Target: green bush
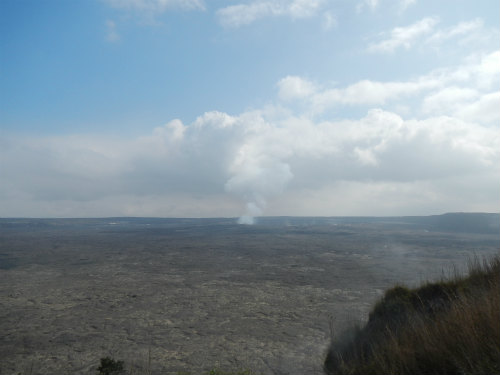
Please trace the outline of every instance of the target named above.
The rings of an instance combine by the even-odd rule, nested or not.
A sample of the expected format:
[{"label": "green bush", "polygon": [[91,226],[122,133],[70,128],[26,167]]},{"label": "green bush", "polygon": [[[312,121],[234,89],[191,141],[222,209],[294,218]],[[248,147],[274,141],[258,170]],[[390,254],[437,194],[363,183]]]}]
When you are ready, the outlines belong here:
[{"label": "green bush", "polygon": [[113,359],[109,357],[104,357],[106,358],[101,358],[100,362],[100,366],[97,369],[99,375],[117,375],[124,374],[124,362],[122,361],[116,361]]},{"label": "green bush", "polygon": [[251,370],[247,369],[234,370],[230,371],[225,371],[219,368],[214,368],[209,371],[208,375],[253,375],[253,373]]}]

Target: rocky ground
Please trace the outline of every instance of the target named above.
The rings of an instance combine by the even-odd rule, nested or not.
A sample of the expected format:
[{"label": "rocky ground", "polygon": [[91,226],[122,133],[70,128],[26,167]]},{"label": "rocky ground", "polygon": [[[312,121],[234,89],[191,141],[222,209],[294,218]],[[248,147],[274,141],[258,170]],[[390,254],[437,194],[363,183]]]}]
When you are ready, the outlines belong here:
[{"label": "rocky ground", "polygon": [[257,374],[320,374],[331,331],[338,332],[347,325],[365,319],[372,305],[385,289],[397,282],[414,285],[452,271],[452,264],[462,269],[471,255],[486,256],[498,252],[499,235],[428,231],[420,226],[373,222],[342,223],[323,221],[312,223],[242,226],[230,220],[156,220],[152,219],[58,220],[16,220],[0,219],[0,374],[95,374],[101,357],[108,356],[124,361],[127,369],[137,374],[202,374],[215,367],[223,369],[251,369]]}]

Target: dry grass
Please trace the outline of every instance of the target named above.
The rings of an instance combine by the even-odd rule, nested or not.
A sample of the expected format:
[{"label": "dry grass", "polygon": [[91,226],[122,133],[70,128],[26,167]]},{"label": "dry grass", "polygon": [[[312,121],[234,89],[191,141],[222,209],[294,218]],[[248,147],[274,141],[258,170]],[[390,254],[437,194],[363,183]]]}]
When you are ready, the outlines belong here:
[{"label": "dry grass", "polygon": [[500,374],[500,255],[488,261],[481,262],[476,259],[469,265],[469,274],[466,278],[456,274],[446,280],[435,283],[429,283],[419,288],[411,290],[402,286],[398,286],[386,292],[385,296],[374,308],[365,327],[355,330],[347,340],[340,338],[332,342],[325,364],[325,371],[329,374],[445,374]]}]

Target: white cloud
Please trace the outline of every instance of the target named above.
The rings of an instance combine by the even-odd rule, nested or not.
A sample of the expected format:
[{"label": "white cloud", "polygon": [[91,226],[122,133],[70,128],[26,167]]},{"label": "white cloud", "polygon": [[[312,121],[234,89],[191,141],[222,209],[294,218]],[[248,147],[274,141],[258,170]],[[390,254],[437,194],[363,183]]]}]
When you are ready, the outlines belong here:
[{"label": "white cloud", "polygon": [[424,115],[437,114],[452,116],[468,121],[475,122],[485,125],[494,125],[499,123],[500,109],[499,93],[497,84],[500,80],[500,51],[495,51],[484,55],[470,56],[465,64],[452,68],[434,71],[424,78],[439,82],[438,88],[422,98],[422,111]]},{"label": "white cloud", "polygon": [[440,44],[450,39],[457,37],[457,36],[468,35],[479,30],[483,28],[483,21],[480,19],[474,19],[474,20],[463,22],[443,30],[439,30],[434,33],[427,39],[427,43],[436,44]]},{"label": "white cloud", "polygon": [[[159,24],[158,18],[164,13],[171,10],[192,11],[197,11],[206,10],[204,0],[101,0],[111,7],[120,10],[128,16],[122,19],[131,18],[137,20],[140,24],[150,26]],[[115,42],[119,40],[120,36],[117,31],[117,26],[114,21],[108,20],[106,23],[107,30],[106,39],[110,42]]]},{"label": "white cloud", "polygon": [[403,82],[383,82],[363,80],[341,89],[329,89],[317,94],[312,97],[312,103],[315,110],[321,112],[330,107],[337,105],[382,105],[392,99],[399,99],[416,94],[422,91],[435,87],[438,83],[433,80],[423,80]]},{"label": "white cloud", "polygon": [[217,15],[221,24],[226,27],[239,27],[250,24],[259,19],[272,16],[287,16],[293,19],[308,18],[317,14],[320,10],[325,1],[321,0],[258,0],[252,2],[233,5],[219,9]]},{"label": "white cloud", "polygon": [[367,80],[363,80],[342,88],[330,88],[322,89],[316,84],[304,78],[296,76],[287,76],[278,82],[279,95],[280,99],[287,101],[294,100],[300,100],[305,101],[313,113],[320,114],[329,109],[339,106],[381,106],[392,100],[403,100],[409,97],[440,87],[441,82],[432,76],[422,77],[416,80],[403,82],[384,82]]},{"label": "white cloud", "polygon": [[[374,11],[378,8],[379,8],[381,1],[379,0],[363,0],[356,5],[356,13],[360,13],[366,8],[373,12]],[[418,1],[416,0],[400,0],[398,5],[399,7],[399,11],[400,13],[404,12],[408,8],[413,5]]]},{"label": "white cloud", "polygon": [[302,99],[308,97],[316,92],[316,88],[314,84],[307,80],[297,76],[287,76],[278,82],[279,93],[279,97],[284,100]]},{"label": "white cloud", "polygon": [[417,0],[401,0],[400,3],[400,11],[403,12],[407,10],[407,8],[408,8],[413,5],[416,4]]},{"label": "white cloud", "polygon": [[[294,101],[304,105],[311,115],[319,115],[328,110],[344,106],[368,107],[391,105],[391,108],[408,108],[407,100],[413,99],[414,115],[418,114],[417,103],[421,101],[421,110],[424,115],[437,115],[456,116],[460,113],[475,113],[479,115],[479,111],[473,111],[472,108],[488,108],[488,114],[480,118],[495,118],[488,103],[491,103],[491,94],[497,86],[496,82],[500,81],[500,50],[485,55],[471,56],[462,64],[451,68],[438,69],[409,81],[382,81],[362,80],[344,87],[326,88],[305,78],[297,76],[287,76],[278,82],[278,96],[283,102]],[[466,112],[460,108],[471,106]],[[465,118],[461,114],[458,118]],[[470,116],[466,119],[471,120]]]},{"label": "white cloud", "polygon": [[313,16],[317,14],[321,7],[324,3],[324,0],[294,0],[289,4],[285,6],[285,10],[286,9],[285,13],[289,14],[293,19],[308,18]]},{"label": "white cloud", "polygon": [[451,86],[433,93],[424,98],[422,105],[423,112],[427,114],[439,114],[446,113],[451,114],[455,112],[466,103],[476,99],[480,95],[476,90],[469,88],[463,88],[455,86]]},{"label": "white cloud", "polygon": [[389,38],[383,40],[379,42],[370,44],[368,48],[368,52],[393,52],[398,48],[402,47],[406,49],[409,49],[417,39],[431,32],[439,21],[436,17],[428,17],[406,27],[395,27],[389,34]]},{"label": "white cloud", "polygon": [[373,11],[377,8],[379,4],[379,0],[363,0],[362,2],[358,3],[356,7],[356,11],[359,13],[362,12],[365,7],[367,7],[372,11]]},{"label": "white cloud", "polygon": [[113,43],[118,41],[120,40],[120,36],[116,28],[116,26],[115,22],[111,20],[107,20],[106,23],[106,32],[107,32],[106,36],[106,40]]},{"label": "white cloud", "polygon": [[175,8],[189,10],[200,10],[205,9],[204,0],[103,0],[114,8],[132,11],[146,12],[157,13],[161,13],[169,9]]},{"label": "white cloud", "polygon": [[365,0],[365,4],[367,4],[371,9],[375,9],[378,5],[379,4],[379,0]]},{"label": "white cloud", "polygon": [[497,87],[497,83],[500,78],[500,51],[496,51],[494,52],[480,57],[480,62],[478,65],[473,61],[468,68],[471,72],[471,75],[475,76],[476,82],[479,87],[487,89],[493,87]]},{"label": "white cloud", "polygon": [[267,2],[258,2],[260,3],[244,4],[239,4],[220,9],[217,14],[222,25],[228,27],[238,27],[252,23],[256,20],[265,16],[278,14],[279,12],[278,8],[273,5],[273,3]]},{"label": "white cloud", "polygon": [[324,12],[323,17],[323,22],[322,27],[323,25],[323,30],[327,31],[337,27],[338,26],[338,22],[336,17],[330,12]]},{"label": "white cloud", "polygon": [[434,80],[440,82],[440,86],[449,85],[466,85],[471,88],[474,88],[478,90],[487,91],[497,87],[496,83],[500,78],[500,51],[496,51],[484,54],[475,54],[468,57],[462,64],[452,67],[440,69],[436,69],[422,78],[425,80]]},{"label": "white cloud", "polygon": [[482,96],[477,100],[473,102],[467,103],[457,109],[454,114],[457,117],[468,121],[494,125],[500,123],[500,91],[489,93]]},{"label": "white cloud", "polygon": [[417,46],[429,48],[433,48],[435,52],[441,52],[444,46],[456,51],[457,45],[463,46],[473,46],[475,50],[489,50],[498,45],[498,30],[490,30],[485,28],[483,20],[478,18],[462,22],[452,26],[440,29],[436,29],[436,25],[440,22],[437,17],[427,17],[417,22],[405,27],[397,27],[390,31],[382,33],[383,40],[372,43],[368,46],[367,51],[374,53],[392,53],[400,48],[409,49]]},{"label": "white cloud", "polygon": [[[404,214],[420,213],[422,202],[438,211],[444,211],[452,207],[439,202],[446,192],[446,202],[462,202],[451,209],[478,208],[486,202],[491,205],[500,203],[497,194],[482,192],[493,191],[499,171],[500,137],[497,127],[483,127],[477,123],[441,116],[417,120],[406,120],[394,113],[377,109],[356,120],[324,121],[316,122],[304,116],[296,117],[284,114],[281,118],[264,111],[246,112],[234,117],[218,112],[208,112],[188,126],[177,120],[156,129],[148,136],[127,140],[114,140],[88,136],[28,139],[4,137],[0,154],[4,183],[0,188],[0,216],[29,215],[42,211],[58,216],[134,215],[181,216],[230,216],[243,214],[243,221],[248,221],[256,214]],[[470,190],[454,188],[450,181],[459,181]],[[313,209],[321,199],[324,206],[315,213]],[[488,186],[472,184],[477,179],[485,180]],[[368,197],[377,199],[369,205]],[[473,194],[479,195],[481,199],[472,199]],[[366,203],[364,211],[359,202]],[[295,203],[297,196],[304,200]]]}]

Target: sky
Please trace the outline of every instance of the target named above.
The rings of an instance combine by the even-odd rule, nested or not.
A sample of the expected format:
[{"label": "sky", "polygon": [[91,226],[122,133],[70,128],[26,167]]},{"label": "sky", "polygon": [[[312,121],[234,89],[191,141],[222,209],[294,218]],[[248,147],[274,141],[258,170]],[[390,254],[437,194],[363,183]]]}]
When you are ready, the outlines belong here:
[{"label": "sky", "polygon": [[0,5],[0,217],[101,217],[126,216],[177,217],[239,217],[241,223],[251,223],[256,216],[361,216],[429,215],[450,212],[500,212],[500,1],[421,0],[1,0]]}]

